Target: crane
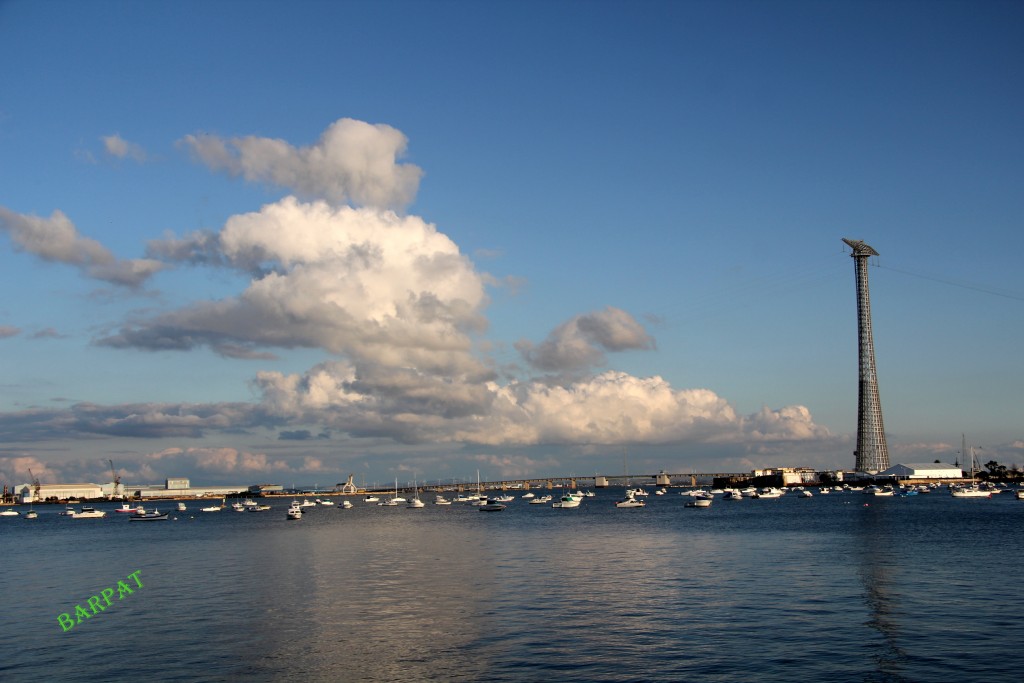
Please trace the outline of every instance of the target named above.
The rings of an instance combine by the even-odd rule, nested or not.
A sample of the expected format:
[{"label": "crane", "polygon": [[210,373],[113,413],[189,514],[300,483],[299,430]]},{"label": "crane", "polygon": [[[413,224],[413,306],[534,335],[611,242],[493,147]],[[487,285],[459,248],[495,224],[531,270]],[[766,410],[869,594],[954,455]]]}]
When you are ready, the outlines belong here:
[{"label": "crane", "polygon": [[40,500],[40,496],[41,486],[40,481],[34,475],[30,468],[29,471],[30,477],[32,481],[34,494],[33,501]]},{"label": "crane", "polygon": [[120,476],[116,472],[112,460],[108,458],[113,479],[113,488],[111,498],[114,498],[118,496],[118,490],[120,486]]}]

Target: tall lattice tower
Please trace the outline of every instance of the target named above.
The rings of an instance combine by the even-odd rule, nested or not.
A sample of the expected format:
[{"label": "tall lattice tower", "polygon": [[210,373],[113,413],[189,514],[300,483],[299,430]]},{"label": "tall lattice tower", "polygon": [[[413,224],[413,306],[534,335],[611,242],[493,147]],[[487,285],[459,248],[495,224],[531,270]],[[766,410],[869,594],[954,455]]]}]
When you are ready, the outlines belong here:
[{"label": "tall lattice tower", "polygon": [[868,259],[872,256],[878,256],[878,252],[861,240],[842,239],[851,248],[855,266],[859,339],[859,394],[856,460],[855,468],[857,472],[876,473],[888,469],[890,465],[878,388],[873,339],[868,280]]}]

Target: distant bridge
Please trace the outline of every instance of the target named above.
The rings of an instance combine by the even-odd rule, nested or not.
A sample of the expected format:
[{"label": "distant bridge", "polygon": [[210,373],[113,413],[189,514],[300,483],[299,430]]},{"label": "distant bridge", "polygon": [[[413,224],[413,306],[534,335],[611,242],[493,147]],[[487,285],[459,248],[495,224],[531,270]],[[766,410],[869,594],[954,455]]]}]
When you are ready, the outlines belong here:
[{"label": "distant bridge", "polygon": [[[656,474],[611,475],[538,477],[526,479],[507,479],[479,482],[480,487],[489,490],[519,490],[569,488],[602,488],[635,484],[645,484],[659,486],[689,486],[694,487],[711,484],[715,479],[751,479],[751,473],[672,473],[660,472]],[[427,491],[471,491],[476,489],[478,485],[475,481],[456,480],[445,483],[426,483],[418,488]],[[359,493],[384,493],[395,490],[395,485],[373,485],[359,488]],[[413,488],[407,484],[397,490],[407,491]]]}]

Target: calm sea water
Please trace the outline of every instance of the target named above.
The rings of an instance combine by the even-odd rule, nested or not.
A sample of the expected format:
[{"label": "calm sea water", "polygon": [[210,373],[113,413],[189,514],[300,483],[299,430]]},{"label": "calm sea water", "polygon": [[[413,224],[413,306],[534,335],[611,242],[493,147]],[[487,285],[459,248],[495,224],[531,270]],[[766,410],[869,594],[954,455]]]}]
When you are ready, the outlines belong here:
[{"label": "calm sea water", "polygon": [[[1020,681],[1024,668],[1016,649],[1024,639],[1024,504],[1008,492],[989,500],[962,500],[939,492],[910,498],[870,498],[858,493],[771,500],[716,501],[709,510],[686,509],[677,490],[651,498],[644,509],[614,509],[622,489],[601,491],[574,511],[516,501],[499,514],[459,505],[414,510],[362,504],[353,509],[311,508],[300,522],[285,520],[286,499],[267,512],[178,513],[176,522],[130,523],[120,514],[93,521],[61,518],[59,506],[43,507],[38,520],[0,517],[2,621],[0,680],[121,681],[686,681]],[[65,633],[56,618],[121,580],[138,569],[143,587]]]}]

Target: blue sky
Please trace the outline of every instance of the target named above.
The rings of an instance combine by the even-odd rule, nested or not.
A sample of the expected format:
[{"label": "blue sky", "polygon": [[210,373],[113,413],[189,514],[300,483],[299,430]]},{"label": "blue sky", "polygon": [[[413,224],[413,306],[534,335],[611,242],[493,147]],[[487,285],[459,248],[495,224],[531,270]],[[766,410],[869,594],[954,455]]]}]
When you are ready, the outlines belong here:
[{"label": "blue sky", "polygon": [[742,471],[776,465],[852,468],[857,394],[854,268],[840,238],[863,239],[882,254],[869,274],[880,387],[892,462],[953,460],[964,432],[983,458],[1024,464],[1022,219],[1024,215],[1024,7],[1014,2],[27,2],[0,2],[0,334],[0,480],[101,480],[110,457],[128,482],[189,475],[196,482],[333,483],[354,472],[358,480],[490,478],[622,472],[624,451],[634,472]]}]

